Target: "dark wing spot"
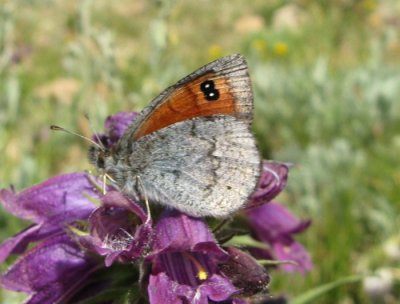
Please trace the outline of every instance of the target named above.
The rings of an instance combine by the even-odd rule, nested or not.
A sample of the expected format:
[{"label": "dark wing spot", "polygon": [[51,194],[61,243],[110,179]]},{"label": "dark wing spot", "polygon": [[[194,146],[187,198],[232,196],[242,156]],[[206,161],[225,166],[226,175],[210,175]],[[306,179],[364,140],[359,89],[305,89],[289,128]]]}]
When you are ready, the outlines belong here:
[{"label": "dark wing spot", "polygon": [[206,80],[200,84],[200,89],[203,93],[206,100],[210,101],[214,101],[219,99],[220,95],[219,91],[215,88],[215,84],[213,80]]}]

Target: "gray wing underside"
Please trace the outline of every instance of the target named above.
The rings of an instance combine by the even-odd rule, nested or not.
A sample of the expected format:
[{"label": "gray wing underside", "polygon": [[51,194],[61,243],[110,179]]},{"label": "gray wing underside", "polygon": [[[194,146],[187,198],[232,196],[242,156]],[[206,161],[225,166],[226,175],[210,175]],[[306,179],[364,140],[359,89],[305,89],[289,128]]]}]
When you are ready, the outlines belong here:
[{"label": "gray wing underside", "polygon": [[247,123],[230,116],[217,115],[205,117],[200,117],[177,123],[143,137],[137,141],[132,143],[132,153],[127,161],[129,165],[123,169],[131,171],[126,176],[123,192],[134,192],[139,190],[135,176],[140,176],[144,191],[139,195],[148,199],[175,208],[195,216],[204,216],[225,217],[237,210],[244,205],[257,184],[260,173],[260,159],[254,138]]}]

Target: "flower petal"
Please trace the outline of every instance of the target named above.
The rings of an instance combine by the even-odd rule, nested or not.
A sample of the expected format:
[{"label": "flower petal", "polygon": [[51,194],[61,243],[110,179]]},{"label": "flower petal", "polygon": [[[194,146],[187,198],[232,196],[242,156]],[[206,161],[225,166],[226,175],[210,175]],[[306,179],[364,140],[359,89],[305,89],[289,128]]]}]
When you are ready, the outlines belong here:
[{"label": "flower petal", "polygon": [[35,186],[27,189],[18,194],[12,190],[4,189],[0,190],[0,199],[3,205],[8,211],[17,216],[37,223],[5,241],[0,247],[0,262],[4,261],[10,254],[18,253],[22,253],[31,242],[39,241],[63,230],[67,224],[80,219],[86,219],[96,206],[84,195],[89,195],[95,198],[100,196],[94,189],[87,174],[75,173],[55,177]]},{"label": "flower petal", "polygon": [[227,254],[223,249],[219,247],[212,233],[203,219],[192,217],[175,210],[169,210],[164,213],[158,222],[155,228],[155,237],[153,249],[153,254],[171,251],[207,251],[208,253],[212,253],[219,258],[227,258]]},{"label": "flower petal", "polygon": [[[165,273],[162,272],[158,274],[150,276],[148,289],[149,299],[151,304],[177,304],[181,303],[202,304],[208,304],[209,300],[216,301],[224,301],[228,299],[237,291],[230,281],[227,279],[215,274],[202,284],[196,288],[180,284],[170,279]],[[186,301],[181,300],[186,298]]]},{"label": "flower petal", "polygon": [[126,249],[112,252],[106,256],[105,264],[107,267],[111,266],[114,261],[118,259],[123,262],[131,262],[143,257],[149,249],[151,244],[152,238],[152,234],[153,230],[150,223],[145,223],[145,224],[138,226],[135,233],[133,237],[129,239],[129,244]]},{"label": "flower petal", "polygon": [[100,134],[92,139],[98,142],[97,137],[101,139],[102,144],[103,144],[108,148],[110,148],[117,143],[131,123],[135,120],[138,115],[138,112],[120,112],[113,115],[107,117],[105,123],[105,134]]},{"label": "flower petal", "polygon": [[291,260],[297,263],[297,265],[289,264],[283,264],[279,266],[279,267],[288,272],[299,271],[304,274],[306,272],[312,270],[313,266],[311,259],[308,253],[302,245],[296,241],[292,241],[291,243],[286,245],[281,243],[273,243],[273,250],[275,254],[276,259],[281,260]]},{"label": "flower petal", "polygon": [[182,300],[182,296],[186,298],[192,297],[193,293],[193,289],[187,285],[182,285],[170,279],[165,273],[162,272],[156,275],[150,275],[148,288],[149,302],[152,304],[177,304],[184,303]]},{"label": "flower petal", "polygon": [[106,257],[105,262],[106,266],[109,266],[117,259],[123,262],[132,261],[143,256],[150,246],[152,239],[152,223],[150,218],[139,205],[125,197],[122,193],[115,191],[109,191],[102,199],[103,205],[95,210],[91,215],[89,219],[90,227],[90,236],[81,237],[79,240],[82,245],[88,249]]},{"label": "flower petal", "polygon": [[142,222],[149,220],[149,215],[146,214],[142,207],[135,202],[128,198],[124,196],[121,192],[117,191],[109,191],[102,199],[102,201],[105,207],[114,208],[112,207],[119,208],[117,207],[126,209],[130,211],[141,219]]},{"label": "flower petal", "polygon": [[287,181],[289,168],[287,164],[277,162],[269,161],[263,161],[263,167],[262,174],[259,181],[256,191],[252,194],[250,203],[246,207],[254,207],[266,203],[270,201],[274,198],[283,190],[286,185]]},{"label": "flower petal", "polygon": [[275,259],[282,260],[294,260],[299,265],[285,264],[280,267],[284,270],[291,271],[297,270],[304,273],[312,268],[312,264],[309,255],[302,245],[294,241],[293,235],[303,231],[310,225],[311,221],[302,221],[293,216],[286,208],[276,203],[272,202],[247,211],[252,228],[253,228],[257,238],[271,246],[269,250],[253,249],[252,254],[260,258],[263,257],[267,258],[271,256]]},{"label": "flower petal", "polygon": [[251,226],[254,228],[257,235],[261,240],[266,242],[274,240],[282,236],[289,234],[302,232],[310,225],[310,221],[302,221],[293,216],[288,210],[281,205],[273,202],[258,207],[247,211]]},{"label": "flower petal", "polygon": [[[201,294],[207,295],[207,298],[213,301],[223,301],[228,299],[238,291],[233,285],[230,280],[219,275],[215,274],[205,282],[199,287]],[[192,302],[195,303],[202,303],[200,302]]]},{"label": "flower petal", "polygon": [[91,183],[87,174],[79,173],[73,173],[55,177],[25,190],[17,194],[14,191],[5,189],[0,190],[0,201],[3,205],[5,209],[17,217],[31,221],[35,223],[42,223],[53,217],[58,216],[62,218],[62,222],[58,219],[54,224],[60,226],[69,221],[78,219],[87,218],[95,206],[85,195],[98,198],[99,195]]},{"label": "flower petal", "polygon": [[20,253],[24,251],[28,245],[35,237],[40,229],[40,225],[32,225],[14,236],[4,241],[0,246],[0,263],[4,262],[10,254]]},{"label": "flower petal", "polygon": [[62,297],[67,296],[67,292],[72,292],[74,287],[78,287],[80,282],[85,279],[89,273],[95,266],[94,261],[89,257],[74,243],[70,239],[66,234],[61,234],[48,239],[32,249],[15,262],[1,278],[1,284],[9,290],[26,292],[34,295],[30,303],[40,303],[34,299],[41,299],[45,298],[48,303],[54,303]]}]

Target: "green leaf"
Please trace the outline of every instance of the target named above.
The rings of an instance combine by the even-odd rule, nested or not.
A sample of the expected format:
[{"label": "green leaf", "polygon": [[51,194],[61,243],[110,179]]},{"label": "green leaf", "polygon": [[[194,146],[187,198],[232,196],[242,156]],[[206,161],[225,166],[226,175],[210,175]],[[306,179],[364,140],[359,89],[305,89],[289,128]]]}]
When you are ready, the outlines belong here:
[{"label": "green leaf", "polygon": [[241,235],[239,236],[235,236],[232,238],[227,242],[223,245],[230,246],[246,246],[258,248],[263,249],[267,249],[269,248],[267,244],[257,241],[251,237],[247,235]]},{"label": "green leaf", "polygon": [[290,301],[290,304],[299,304],[310,303],[311,301],[315,301],[317,298],[330,291],[336,288],[344,285],[358,282],[362,280],[364,276],[358,275],[352,275],[354,276],[349,276],[338,280],[336,281],[325,284],[312,289],[304,293]]},{"label": "green leaf", "polygon": [[284,264],[298,265],[299,264],[295,261],[291,260],[269,260],[263,259],[265,260],[257,260],[261,265],[266,266],[275,266],[279,265]]}]

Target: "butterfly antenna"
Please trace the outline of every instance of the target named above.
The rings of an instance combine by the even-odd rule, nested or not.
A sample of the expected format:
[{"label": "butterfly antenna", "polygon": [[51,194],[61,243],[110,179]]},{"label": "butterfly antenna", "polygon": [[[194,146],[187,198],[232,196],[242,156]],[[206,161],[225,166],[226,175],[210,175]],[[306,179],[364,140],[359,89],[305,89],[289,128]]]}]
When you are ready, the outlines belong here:
[{"label": "butterfly antenna", "polygon": [[89,124],[89,126],[92,132],[97,140],[100,146],[101,145],[103,148],[104,151],[105,149],[105,148],[102,142],[99,137],[97,132],[95,132],[95,130],[92,124],[88,113],[85,113],[84,116],[87,120]]},{"label": "butterfly antenna", "polygon": [[87,141],[88,141],[99,148],[104,151],[105,150],[104,146],[103,146],[91,139],[75,132],[71,131],[59,126],[53,125],[51,125],[50,128],[51,130],[56,131],[62,131],[67,133],[73,135],[77,136]]}]

